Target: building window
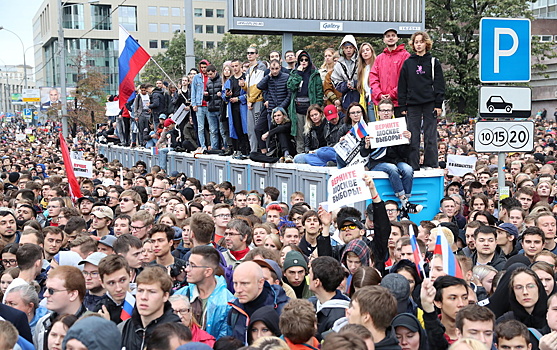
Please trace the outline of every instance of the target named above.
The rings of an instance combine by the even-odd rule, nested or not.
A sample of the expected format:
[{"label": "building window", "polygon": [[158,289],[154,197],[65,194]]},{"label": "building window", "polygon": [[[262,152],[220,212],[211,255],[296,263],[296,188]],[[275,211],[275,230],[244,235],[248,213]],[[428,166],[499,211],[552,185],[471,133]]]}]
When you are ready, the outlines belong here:
[{"label": "building window", "polygon": [[180,8],[174,7],[172,7],[171,10],[171,15],[175,17],[179,17],[180,15]]},{"label": "building window", "polygon": [[206,25],[206,33],[209,34],[213,34],[214,32],[214,26],[212,25]]},{"label": "building window", "polygon": [[169,24],[167,23],[161,23],[160,26],[160,31],[164,33],[168,33],[169,31]]},{"label": "building window", "polygon": [[197,17],[201,17],[203,16],[203,12],[201,8],[194,8],[194,16]]},{"label": "building window", "polygon": [[163,49],[167,49],[169,46],[169,40],[161,40],[161,48]]},{"label": "building window", "polygon": [[206,44],[206,48],[209,49],[214,49],[215,45],[214,47],[214,42],[212,41],[207,41]]},{"label": "building window", "polygon": [[553,38],[552,35],[543,35],[540,37],[540,41],[543,42],[551,42]]},{"label": "building window", "polygon": [[148,24],[149,32],[158,32],[158,24],[156,23],[150,23]]},{"label": "building window", "polygon": [[225,16],[225,10],[223,9],[217,9],[216,12],[216,17],[219,18],[224,18]]},{"label": "building window", "polygon": [[92,21],[92,25],[94,29],[99,30],[111,30],[111,26],[112,22],[111,17],[111,5],[91,5]]},{"label": "building window", "polygon": [[217,26],[217,33],[220,34],[224,34],[225,32],[225,26]]},{"label": "building window", "polygon": [[136,7],[132,6],[120,6],[119,9],[119,24],[123,26],[126,30],[131,31],[137,31],[137,24]]},{"label": "building window", "polygon": [[214,16],[214,10],[212,9],[205,9],[205,16],[209,18]]},{"label": "building window", "polygon": [[167,7],[160,7],[159,10],[160,16],[169,16],[169,8]]},{"label": "building window", "polygon": [[149,43],[149,48],[153,49],[157,49],[158,47],[158,40],[150,40]]},{"label": "building window", "polygon": [[172,24],[172,31],[173,33],[180,32],[181,28],[180,24]]},{"label": "building window", "polygon": [[151,16],[157,16],[157,7],[155,6],[149,6],[148,9],[148,15]]},{"label": "building window", "polygon": [[195,32],[196,34],[200,34],[203,33],[203,25],[195,25]]},{"label": "building window", "polygon": [[68,29],[84,29],[83,6],[82,4],[74,4],[70,5],[67,5],[62,8],[63,14],[63,18],[62,20],[63,28]]}]

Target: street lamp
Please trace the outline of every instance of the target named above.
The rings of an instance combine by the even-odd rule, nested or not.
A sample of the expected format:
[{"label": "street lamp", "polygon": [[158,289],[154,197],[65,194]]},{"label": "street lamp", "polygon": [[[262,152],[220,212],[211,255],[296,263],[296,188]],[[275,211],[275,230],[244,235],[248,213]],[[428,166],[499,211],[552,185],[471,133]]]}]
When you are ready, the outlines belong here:
[{"label": "street lamp", "polygon": [[23,55],[24,67],[24,84],[26,89],[28,87],[27,80],[27,67],[25,53],[25,49],[24,44],[22,40],[19,35],[12,31],[3,27],[4,26],[0,26],[0,30],[4,30],[13,34],[18,38],[22,46]]},{"label": "street lamp", "polygon": [[58,44],[60,51],[59,61],[60,84],[61,90],[60,99],[62,103],[61,107],[62,119],[62,131],[63,135],[67,140],[68,134],[67,103],[66,78],[66,68],[65,63],[66,59],[64,39],[63,18],[63,11],[62,0],[56,0],[58,8],[59,25],[58,30]]}]

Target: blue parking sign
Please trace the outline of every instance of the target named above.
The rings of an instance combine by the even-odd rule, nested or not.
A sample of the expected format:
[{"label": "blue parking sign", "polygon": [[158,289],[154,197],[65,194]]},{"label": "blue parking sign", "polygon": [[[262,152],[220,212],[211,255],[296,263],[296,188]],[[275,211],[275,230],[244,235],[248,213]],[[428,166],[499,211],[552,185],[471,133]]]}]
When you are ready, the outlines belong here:
[{"label": "blue parking sign", "polygon": [[528,82],[531,78],[531,23],[529,19],[493,18],[482,18],[480,22],[480,42],[479,57],[480,81],[484,83],[523,82]]}]

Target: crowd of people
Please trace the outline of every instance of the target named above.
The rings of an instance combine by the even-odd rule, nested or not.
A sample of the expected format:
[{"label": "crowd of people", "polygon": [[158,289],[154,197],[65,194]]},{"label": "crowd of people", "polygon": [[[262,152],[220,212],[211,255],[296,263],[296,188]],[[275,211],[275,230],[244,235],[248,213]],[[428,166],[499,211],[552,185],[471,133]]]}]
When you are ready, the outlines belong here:
[{"label": "crowd of people", "polygon": [[[259,55],[258,48],[253,45],[247,48],[245,60],[236,58],[226,61],[222,67],[217,67],[204,59],[175,85],[162,80],[157,81],[155,86],[148,84],[138,85],[136,93],[117,118],[113,115],[113,127],[105,131],[105,139],[127,146],[156,147],[162,152],[160,165],[165,168],[166,154],[170,151],[201,152],[206,151],[240,159],[250,159],[268,162],[295,162],[323,166],[346,165],[343,159],[339,159],[333,148],[358,122],[406,116],[411,134],[408,161],[414,170],[420,170],[419,146],[422,135],[421,126],[423,119],[424,159],[420,166],[436,168],[438,164],[435,132],[437,116],[441,115],[445,89],[443,74],[440,62],[430,54],[432,41],[426,32],[415,32],[408,44],[414,53],[410,54],[399,40],[396,29],[388,29],[384,34],[385,50],[376,56],[371,43],[357,43],[353,35],[346,35],[337,49],[329,48],[324,51],[324,63],[318,68],[308,51],[285,51],[284,56],[285,66],[281,53],[272,50],[267,61]],[[391,103],[394,108],[380,114],[377,109],[382,101]]]},{"label": "crowd of people", "polygon": [[[410,350],[481,349],[557,349],[557,340],[556,153],[557,123],[540,118],[536,123],[534,152],[508,154],[504,174],[509,197],[498,196],[497,155],[474,152],[473,124],[434,123],[434,142],[426,138],[413,145],[413,137],[422,133],[411,126],[403,136],[412,140],[409,144],[371,150],[368,139],[362,137],[360,154],[368,159],[368,169],[387,172],[398,201],[382,199],[369,173],[363,177],[371,195],[364,214],[352,206],[330,212],[323,207],[311,208],[303,192],[293,192],[285,199],[276,187],[238,192],[230,181],[204,183],[184,172],[166,173],[164,164],[149,167],[141,160],[129,168],[94,151],[95,135],[80,129],[69,143],[74,155],[94,162],[93,178],[78,177],[81,195],[72,201],[67,174],[57,140],[59,125],[53,122],[31,129],[33,134],[23,141],[14,138],[27,127],[21,122],[4,123],[0,132],[0,295],[0,349],[144,350],[207,349],[406,349]],[[462,177],[445,172],[445,191],[436,216],[412,223],[408,214],[421,212],[421,206],[410,203],[413,171],[423,167],[444,168],[450,154],[477,156],[476,168]],[[346,120],[363,120],[376,111],[378,120],[406,112],[409,119],[422,112],[424,133],[428,128],[424,110],[438,108],[437,101],[420,107],[408,102],[416,95],[401,93],[401,77],[389,92],[391,99],[380,95],[366,106],[358,101],[357,82],[346,82],[341,98],[331,100],[332,114],[347,113]],[[246,118],[256,111],[256,102],[270,109],[277,126],[254,137],[255,146],[272,136],[272,130],[285,128],[294,140],[293,128],[306,114],[295,111],[305,100],[289,95],[294,104],[266,106],[264,101],[251,101]],[[437,65],[436,60],[409,56],[398,43],[395,29],[385,32],[386,51],[374,61],[386,63],[390,57],[400,64],[401,76]],[[303,158],[336,159],[319,137],[333,122],[320,129],[319,118],[329,121],[328,114],[310,103],[303,127],[321,152],[302,154]],[[282,69],[271,63],[271,75],[264,75],[258,85],[279,77],[298,86],[302,97],[304,75],[272,75]],[[343,59],[349,73],[355,66],[356,45],[350,37],[342,42]],[[435,249],[440,236],[450,244],[459,273],[447,268],[447,258]],[[228,110],[232,112],[254,84],[246,74],[242,98],[229,94]],[[287,53],[286,62],[311,65],[308,54]],[[309,83],[321,73],[332,77],[346,73],[332,64],[327,71],[307,75]],[[258,118],[237,147],[251,146]],[[208,88],[225,95],[237,88],[230,79],[221,87]],[[428,41],[413,36],[416,50],[428,50]],[[142,106],[142,96],[163,87],[142,86],[138,95]],[[215,116],[192,103],[199,119]],[[205,83],[202,75],[194,75],[191,88]],[[150,108],[142,123],[149,126],[154,108]],[[341,130],[349,131],[352,122],[339,121]],[[206,63],[209,80],[219,75]],[[418,163],[407,158],[417,146]],[[291,143],[287,156],[295,154],[298,143]],[[172,119],[164,118],[164,129],[173,127]],[[363,76],[378,74],[373,64]],[[380,88],[370,84],[371,97]],[[362,45],[359,53],[374,52]],[[398,85],[398,103],[392,99]],[[217,141],[210,148],[225,147]]]}]

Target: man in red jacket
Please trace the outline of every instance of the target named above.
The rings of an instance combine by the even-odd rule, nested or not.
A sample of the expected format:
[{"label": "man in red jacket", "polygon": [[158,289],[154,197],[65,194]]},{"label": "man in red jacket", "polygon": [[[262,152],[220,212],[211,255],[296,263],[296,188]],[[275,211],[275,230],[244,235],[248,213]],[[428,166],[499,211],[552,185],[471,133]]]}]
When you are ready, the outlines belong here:
[{"label": "man in red jacket", "polygon": [[403,44],[397,46],[398,40],[397,29],[389,28],[384,33],[383,42],[387,45],[382,54],[378,55],[370,72],[370,76],[369,80],[372,91],[372,99],[375,106],[383,99],[389,98],[394,103],[395,109],[395,117],[402,117],[398,102],[398,81],[403,62],[411,55],[405,49]]}]

